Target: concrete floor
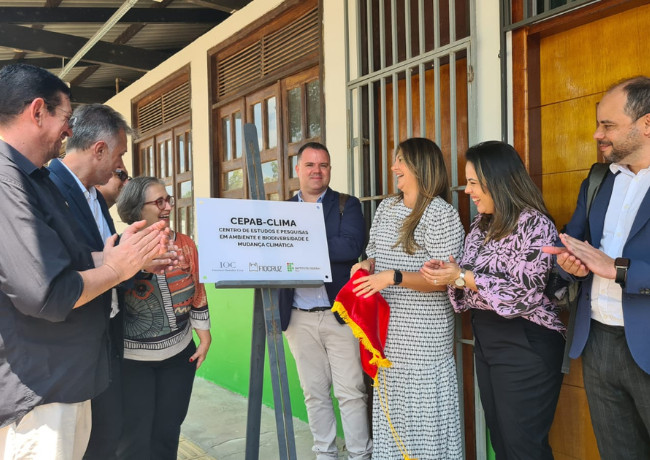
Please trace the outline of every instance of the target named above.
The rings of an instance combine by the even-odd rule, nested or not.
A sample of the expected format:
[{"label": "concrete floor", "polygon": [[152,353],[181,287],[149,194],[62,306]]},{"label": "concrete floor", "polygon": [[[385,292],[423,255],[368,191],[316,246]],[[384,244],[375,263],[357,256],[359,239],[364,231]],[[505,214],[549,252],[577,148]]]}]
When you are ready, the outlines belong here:
[{"label": "concrete floor", "polygon": [[[178,460],[245,460],[245,445],[247,406],[248,400],[242,396],[231,392],[201,378],[196,378],[188,413],[182,429]],[[261,420],[259,460],[279,460],[274,410],[263,405]],[[315,456],[311,449],[313,440],[307,423],[294,417],[293,421],[296,446],[297,460],[313,460]],[[343,440],[338,439],[339,449],[343,450]],[[338,458],[346,460],[347,456],[343,451]]]}]

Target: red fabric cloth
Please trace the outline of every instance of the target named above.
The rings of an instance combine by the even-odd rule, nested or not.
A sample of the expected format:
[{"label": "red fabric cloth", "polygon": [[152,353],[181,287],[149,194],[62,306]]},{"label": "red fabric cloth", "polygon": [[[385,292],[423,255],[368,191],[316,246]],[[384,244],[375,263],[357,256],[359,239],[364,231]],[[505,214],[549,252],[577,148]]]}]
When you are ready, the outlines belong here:
[{"label": "red fabric cloth", "polygon": [[373,295],[367,298],[357,296],[353,291],[354,286],[353,281],[369,274],[366,270],[360,269],[354,273],[350,280],[341,289],[337,296],[332,310],[338,313],[352,329],[353,333],[360,341],[360,353],[363,370],[372,378],[376,380],[379,367],[390,367],[392,363],[384,356],[384,347],[387,335],[390,312],[389,305],[379,293]]}]

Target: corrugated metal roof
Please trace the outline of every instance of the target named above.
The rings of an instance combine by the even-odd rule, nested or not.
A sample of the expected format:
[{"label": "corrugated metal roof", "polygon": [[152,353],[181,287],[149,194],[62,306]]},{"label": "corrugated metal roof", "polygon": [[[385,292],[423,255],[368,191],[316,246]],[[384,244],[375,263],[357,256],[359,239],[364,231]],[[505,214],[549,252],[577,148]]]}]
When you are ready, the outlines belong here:
[{"label": "corrugated metal roof", "polygon": [[[175,52],[180,50],[228,17],[231,11],[245,6],[251,0],[204,0],[198,5],[188,0],[165,0],[161,3],[151,0],[139,0],[122,20],[105,33],[101,39],[63,79],[72,83],[73,97],[79,93],[79,102],[102,102],[115,93],[116,83],[122,89]],[[39,65],[57,73],[102,26],[107,20],[125,1],[41,0],[0,1],[0,66],[19,61]]]}]

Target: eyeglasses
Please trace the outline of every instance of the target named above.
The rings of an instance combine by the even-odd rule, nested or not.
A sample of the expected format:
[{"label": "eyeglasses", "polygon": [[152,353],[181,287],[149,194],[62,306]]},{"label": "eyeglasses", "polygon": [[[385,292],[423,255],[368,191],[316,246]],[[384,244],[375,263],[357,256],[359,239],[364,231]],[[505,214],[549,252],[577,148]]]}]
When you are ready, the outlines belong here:
[{"label": "eyeglasses", "polygon": [[[77,117],[71,115],[73,113],[69,113],[61,108],[44,99],[43,99],[47,107],[50,112],[52,109],[56,110],[60,110],[65,116],[65,120],[68,125],[68,129],[73,129],[77,121]],[[34,101],[30,100],[24,102],[25,105],[30,104]]]},{"label": "eyeglasses", "polygon": [[131,177],[124,171],[120,169],[118,169],[114,171],[114,173],[118,179],[122,182],[124,182],[128,180],[131,180]]},{"label": "eyeglasses", "polygon": [[175,204],[175,197],[169,195],[165,198],[158,198],[157,200],[145,202],[142,204],[156,204],[156,205],[160,210],[164,210],[165,208],[165,203],[169,203],[169,204],[172,208]]},{"label": "eyeglasses", "polygon": [[48,109],[51,107],[62,112],[65,116],[65,120],[68,125],[68,128],[72,130],[76,124],[77,118],[70,113],[66,111],[58,106],[54,106],[47,101],[45,101],[48,107]]}]

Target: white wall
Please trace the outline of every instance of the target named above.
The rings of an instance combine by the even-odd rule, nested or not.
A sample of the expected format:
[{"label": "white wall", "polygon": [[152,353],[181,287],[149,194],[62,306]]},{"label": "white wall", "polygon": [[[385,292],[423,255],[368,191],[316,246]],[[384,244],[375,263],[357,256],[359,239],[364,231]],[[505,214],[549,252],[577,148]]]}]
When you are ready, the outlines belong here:
[{"label": "white wall", "polygon": [[324,61],[323,68],[324,80],[323,84],[326,115],[325,119],[326,135],[326,143],[331,155],[332,169],[331,187],[342,192],[349,192],[347,181],[348,168],[347,153],[347,129],[345,55],[343,0],[323,0],[323,55]]},{"label": "white wall", "polygon": [[476,16],[476,30],[475,49],[471,51],[476,56],[474,69],[477,107],[476,108],[476,142],[501,139],[501,83],[499,51],[500,39],[499,0],[475,0]]}]

